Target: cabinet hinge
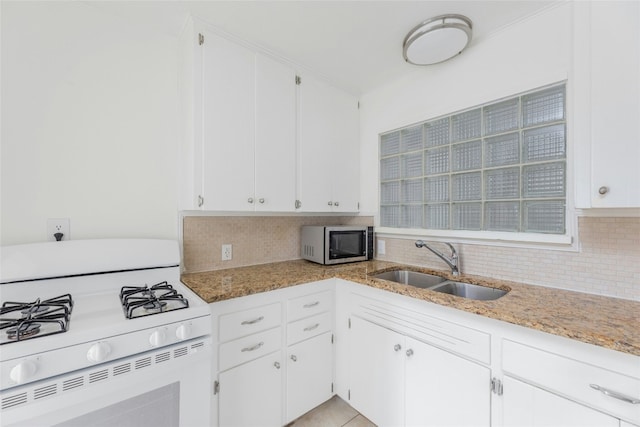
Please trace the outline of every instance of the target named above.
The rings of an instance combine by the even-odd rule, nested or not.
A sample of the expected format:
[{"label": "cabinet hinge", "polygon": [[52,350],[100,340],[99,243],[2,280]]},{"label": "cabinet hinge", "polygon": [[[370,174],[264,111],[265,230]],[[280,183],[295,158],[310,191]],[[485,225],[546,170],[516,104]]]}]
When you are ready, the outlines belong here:
[{"label": "cabinet hinge", "polygon": [[198,43],[199,45],[203,45],[204,43],[204,35],[201,33],[199,33],[198,36]]},{"label": "cabinet hinge", "polygon": [[295,78],[295,83],[296,85],[300,85],[301,83],[301,77],[296,75]]},{"label": "cabinet hinge", "polygon": [[300,209],[302,205],[302,202],[300,200],[296,200],[295,203],[295,207],[296,209]]},{"label": "cabinet hinge", "polygon": [[218,380],[214,381],[213,392],[214,395],[218,394],[220,389],[220,385]]},{"label": "cabinet hinge", "polygon": [[503,393],[503,386],[502,382],[498,379],[494,377],[494,378],[491,379],[491,391],[500,397]]}]

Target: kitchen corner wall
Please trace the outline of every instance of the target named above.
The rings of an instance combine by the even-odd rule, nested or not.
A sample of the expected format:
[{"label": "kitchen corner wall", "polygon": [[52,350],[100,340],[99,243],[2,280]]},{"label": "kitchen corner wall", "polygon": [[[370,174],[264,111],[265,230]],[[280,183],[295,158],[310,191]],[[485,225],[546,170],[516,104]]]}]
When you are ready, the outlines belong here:
[{"label": "kitchen corner wall", "polygon": [[[230,268],[290,260],[300,259],[300,228],[304,225],[373,225],[373,217],[359,216],[270,216],[264,217],[244,216],[186,216],[183,222],[183,268],[186,273]],[[221,248],[222,244],[232,244],[233,260],[221,261]]]},{"label": "kitchen corner wall", "polygon": [[[491,246],[476,244],[455,244],[460,256],[463,273],[590,293],[635,300],[640,300],[640,218],[607,218],[583,217],[579,220],[579,235],[581,246],[580,252]],[[386,254],[376,258],[378,259],[445,270],[447,266],[428,250],[415,248],[414,240],[385,238]]]}]

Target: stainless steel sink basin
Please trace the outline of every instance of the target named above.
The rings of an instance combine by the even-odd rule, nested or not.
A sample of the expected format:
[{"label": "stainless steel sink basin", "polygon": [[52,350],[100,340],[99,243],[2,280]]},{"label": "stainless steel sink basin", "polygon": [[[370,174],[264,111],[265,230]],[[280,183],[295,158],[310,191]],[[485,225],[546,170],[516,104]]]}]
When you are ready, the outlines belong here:
[{"label": "stainless steel sink basin", "polygon": [[447,281],[443,283],[430,288],[430,290],[476,300],[495,300],[505,295],[507,291],[500,289],[493,288],[466,283],[450,281]]},{"label": "stainless steel sink basin", "polygon": [[495,300],[505,295],[508,291],[500,289],[449,280],[439,276],[407,270],[395,270],[371,275],[371,277],[390,281],[415,287],[475,300]]},{"label": "stainless steel sink basin", "polygon": [[420,288],[428,288],[437,285],[446,281],[447,279],[438,276],[407,270],[398,270],[394,271],[390,271],[373,275],[371,277],[395,282]]}]

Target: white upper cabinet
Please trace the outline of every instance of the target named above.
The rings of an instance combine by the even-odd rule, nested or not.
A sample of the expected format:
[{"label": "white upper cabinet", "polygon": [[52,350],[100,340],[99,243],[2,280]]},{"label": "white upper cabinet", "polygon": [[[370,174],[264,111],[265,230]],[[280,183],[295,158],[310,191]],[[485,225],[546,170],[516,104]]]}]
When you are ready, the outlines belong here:
[{"label": "white upper cabinet", "polygon": [[576,207],[581,208],[640,208],[640,3],[631,1],[609,1],[605,2],[575,2],[574,67],[574,110],[575,114],[574,133],[576,165]]},{"label": "white upper cabinet", "polygon": [[299,87],[299,131],[298,198],[301,204],[299,210],[306,212],[357,212],[359,208],[359,123],[358,102],[356,98],[325,83],[309,75],[303,75]]},{"label": "white upper cabinet", "polygon": [[[181,38],[181,107],[182,112],[181,179],[180,210],[291,212],[295,210],[309,212],[357,212],[359,196],[359,152],[357,99],[308,75],[303,78],[303,85],[295,85],[299,79],[291,66],[253,48],[218,35],[205,24],[190,22]],[[296,200],[302,201],[302,209],[296,209]]]},{"label": "white upper cabinet", "polygon": [[294,211],[296,180],[296,95],[295,72],[291,67],[200,27],[183,36],[197,46],[190,55],[183,55],[183,61],[189,61],[193,69],[189,71],[189,64],[183,64],[183,79],[192,80],[192,85],[183,83],[183,119],[187,123],[182,152],[183,175],[181,209],[195,209],[225,211]]}]

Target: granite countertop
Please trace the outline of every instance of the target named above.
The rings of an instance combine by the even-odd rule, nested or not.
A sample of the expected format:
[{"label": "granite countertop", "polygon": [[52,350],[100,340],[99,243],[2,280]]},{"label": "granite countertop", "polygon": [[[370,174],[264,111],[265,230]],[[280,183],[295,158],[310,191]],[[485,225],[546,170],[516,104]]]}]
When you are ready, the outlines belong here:
[{"label": "granite countertop", "polygon": [[454,280],[509,290],[508,294],[494,301],[477,301],[374,278],[372,274],[390,270],[405,269],[434,274],[453,279],[448,272],[404,265],[385,261],[371,261],[333,266],[324,266],[303,260],[282,262],[183,275],[182,281],[208,303],[219,301],[335,277],[492,318],[622,352],[640,356],[640,302],[588,294],[577,292],[468,275],[457,276]]}]

